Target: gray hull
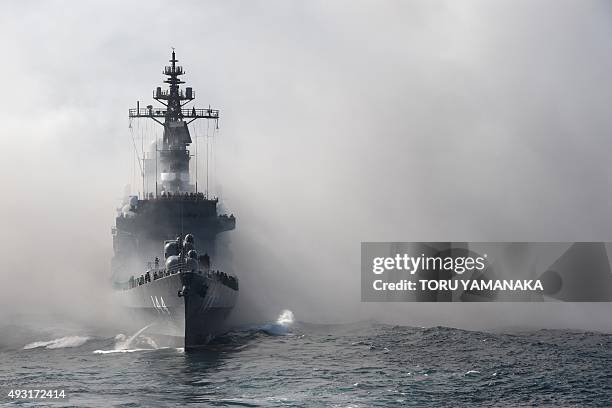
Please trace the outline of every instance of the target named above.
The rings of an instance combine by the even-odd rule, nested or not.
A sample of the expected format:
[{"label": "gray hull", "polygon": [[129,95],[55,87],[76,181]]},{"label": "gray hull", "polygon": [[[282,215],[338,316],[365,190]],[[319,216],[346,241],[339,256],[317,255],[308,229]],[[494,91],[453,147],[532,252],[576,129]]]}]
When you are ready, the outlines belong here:
[{"label": "gray hull", "polygon": [[215,275],[211,273],[187,272],[177,272],[177,273],[157,279],[145,284],[129,289],[117,291],[118,302],[142,323],[151,324],[149,332],[172,336],[184,337],[184,346],[186,350],[192,349],[205,345],[215,336],[228,330],[227,319],[236,301],[238,291],[226,285]]}]

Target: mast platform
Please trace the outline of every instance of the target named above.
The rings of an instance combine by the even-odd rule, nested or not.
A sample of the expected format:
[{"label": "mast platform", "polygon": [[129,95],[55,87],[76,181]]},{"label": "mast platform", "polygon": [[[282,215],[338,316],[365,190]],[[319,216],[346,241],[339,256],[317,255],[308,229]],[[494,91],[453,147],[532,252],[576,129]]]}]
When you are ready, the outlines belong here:
[{"label": "mast platform", "polygon": [[[180,109],[180,116],[185,119],[219,119],[219,110],[213,109],[195,109]],[[164,118],[167,114],[167,109],[149,108],[129,109],[129,118]]]}]

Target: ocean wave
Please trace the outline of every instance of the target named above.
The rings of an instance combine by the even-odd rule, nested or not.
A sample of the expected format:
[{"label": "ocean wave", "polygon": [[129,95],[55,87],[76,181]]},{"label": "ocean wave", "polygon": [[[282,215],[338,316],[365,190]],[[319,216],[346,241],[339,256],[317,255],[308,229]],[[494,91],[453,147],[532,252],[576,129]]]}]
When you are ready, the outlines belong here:
[{"label": "ocean wave", "polygon": [[55,349],[74,347],[79,347],[86,343],[90,338],[86,336],[68,336],[46,341],[38,341],[30,343],[24,346],[23,349],[26,350],[38,348]]},{"label": "ocean wave", "polygon": [[260,327],[260,330],[270,335],[277,336],[286,335],[290,333],[291,326],[293,325],[295,320],[293,312],[290,310],[283,310],[277,319],[275,323],[271,323],[265,324]]},{"label": "ocean wave", "polygon": [[104,354],[125,353],[139,352],[146,351],[152,351],[164,349],[168,349],[170,347],[161,347],[157,348],[143,348],[125,349],[121,349],[99,350],[94,350],[93,353],[96,354]]},{"label": "ocean wave", "polygon": [[142,334],[147,329],[154,324],[150,324],[138,330],[135,334],[128,336],[121,333],[116,335],[114,339],[115,343],[114,348],[106,350],[100,349],[92,351],[95,354],[130,353],[140,351],[150,351],[165,348],[167,347],[159,347],[155,341],[151,338]]}]

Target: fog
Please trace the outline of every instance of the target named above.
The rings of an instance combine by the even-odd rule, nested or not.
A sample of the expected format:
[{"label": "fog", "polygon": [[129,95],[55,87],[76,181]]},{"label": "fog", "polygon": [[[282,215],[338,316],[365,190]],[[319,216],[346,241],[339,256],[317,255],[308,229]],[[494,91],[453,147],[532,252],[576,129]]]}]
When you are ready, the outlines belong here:
[{"label": "fog", "polygon": [[288,308],[302,321],[333,322],[376,319],[394,323],[469,327],[520,326],[610,329],[610,306],[557,304],[499,305],[360,304],[359,253],[361,241],[612,241],[612,220],[609,209],[611,168],[609,164],[612,94],[612,8],[604,1],[420,1],[324,2],[248,1],[184,2],[171,6],[166,2],[3,2],[0,8],[0,35],[4,60],[0,66],[4,95],[0,102],[2,190],[0,205],[4,265],[0,277],[0,316],[43,310],[75,318],[114,322],[107,294],[112,246],[110,230],[126,184],[131,182],[134,161],[126,111],[139,100],[148,105],[173,46],[197,95],[195,106],[221,109],[220,132],[216,140],[214,191],[221,193],[224,206],[237,216],[237,229],[229,234],[241,288],[238,312],[245,320],[264,319]]}]

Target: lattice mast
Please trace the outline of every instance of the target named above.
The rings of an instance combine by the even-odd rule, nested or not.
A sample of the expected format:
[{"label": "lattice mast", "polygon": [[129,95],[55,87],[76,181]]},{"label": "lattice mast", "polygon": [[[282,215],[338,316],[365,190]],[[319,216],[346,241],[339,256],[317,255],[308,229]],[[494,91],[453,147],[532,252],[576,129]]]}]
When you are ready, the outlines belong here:
[{"label": "lattice mast", "polygon": [[161,192],[194,192],[194,185],[190,184],[189,167],[190,156],[188,147],[192,142],[189,130],[188,124],[198,119],[216,120],[215,127],[218,123],[219,111],[211,108],[205,109],[185,108],[186,104],[196,99],[192,87],[186,87],[184,92],[180,89],[180,85],[186,83],[179,78],[186,73],[182,66],[176,65],[177,60],[173,49],[169,67],[165,65],[163,73],[167,77],[163,82],[169,85],[167,91],[158,86],[153,93],[153,99],[162,104],[164,108],[155,108],[151,105],[141,109],[138,101],[136,109],[129,109],[129,118],[149,118],[164,127],[162,146],[156,146],[156,157],[155,161],[156,169],[156,197],[158,193],[158,182],[161,181]]}]

